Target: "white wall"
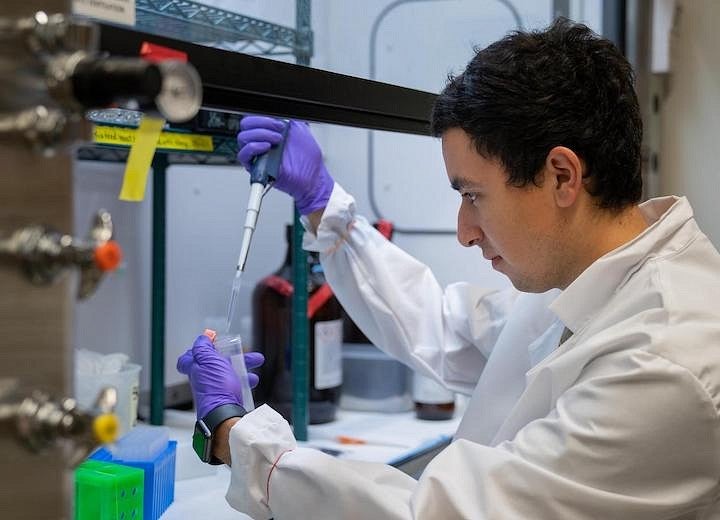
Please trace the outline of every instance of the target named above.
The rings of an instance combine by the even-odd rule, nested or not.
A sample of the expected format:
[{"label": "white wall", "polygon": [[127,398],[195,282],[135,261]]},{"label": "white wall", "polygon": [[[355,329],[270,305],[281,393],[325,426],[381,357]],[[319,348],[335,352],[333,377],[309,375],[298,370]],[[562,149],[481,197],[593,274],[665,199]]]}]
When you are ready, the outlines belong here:
[{"label": "white wall", "polygon": [[119,270],[105,277],[95,294],[75,306],[75,346],[104,353],[117,352],[126,352],[132,361],[143,364],[142,379],[148,381],[149,366],[151,281],[150,270],[151,252],[152,182],[149,178],[146,199],[141,204],[118,201],[124,167],[120,164],[85,161],[76,161],[74,171],[74,227],[76,235],[85,236],[96,211],[102,207],[112,214],[114,226],[114,239],[120,243],[124,256]]},{"label": "white wall", "polygon": [[[487,45],[516,27],[512,14],[501,2],[493,1],[429,0],[401,3],[380,19],[383,9],[393,3],[389,1],[343,2],[323,0],[313,3],[316,50],[312,65],[325,69],[362,77],[370,76],[371,32],[374,21],[380,20],[377,31],[375,73],[372,79],[438,93],[445,84],[448,74],[460,72],[473,54],[473,47]],[[432,138],[375,131],[373,168],[376,180],[374,194],[381,216],[394,222],[398,228],[454,230],[459,197],[450,188],[444,171],[439,142]],[[467,279],[494,286],[502,286],[506,282],[493,272],[478,250],[468,250],[461,247],[454,236],[396,234],[395,242],[431,266],[442,284]],[[323,146],[328,167],[337,181],[356,197],[359,210],[371,220],[377,217],[371,209],[368,180],[368,131],[316,125],[316,133]],[[551,1],[517,1],[516,5],[526,27],[540,27],[549,23]]]},{"label": "white wall", "polygon": [[[241,168],[209,166],[174,166],[168,172],[166,383],[171,384],[185,380],[175,370],[175,360],[211,318],[224,315],[240,243],[240,229],[247,196],[247,180]],[[76,321],[77,345],[105,352],[127,351],[135,361],[144,364],[143,387],[147,388],[149,365],[150,245],[151,213],[149,204],[132,205],[117,201],[123,166],[82,162],[77,169],[77,227],[84,229],[90,211],[101,205],[112,210],[127,258],[123,271],[113,276],[90,302],[80,305]],[[459,73],[472,55],[473,46],[484,46],[516,27],[509,10],[497,0],[429,0],[403,4],[388,14],[378,29],[376,79],[435,92],[441,89],[449,72]],[[439,142],[432,138],[377,132],[375,138],[376,198],[384,217],[405,228],[454,229],[459,197],[449,188],[441,158]],[[372,22],[391,0],[344,1],[320,0],[313,2],[313,27],[315,34],[314,67],[365,77],[369,74],[369,38]],[[461,248],[454,236],[396,235],[396,243],[432,267],[442,285],[459,280],[470,280],[495,287],[507,285],[506,279],[493,272],[478,250]],[[356,196],[360,211],[373,221],[368,194],[367,130],[326,125],[312,125],[324,151],[329,170],[344,187]],[[292,206],[284,194],[271,192],[265,201],[247,267],[240,304],[241,311],[249,315],[250,291],[258,279],[279,267],[285,251],[284,224],[292,219]],[[205,3],[290,26],[295,24],[294,1],[262,2],[258,0],[209,0]],[[515,0],[526,27],[543,27],[550,21],[552,0]],[[596,25],[599,13],[597,0],[574,12]]]},{"label": "white wall", "polygon": [[679,0],[671,40],[669,90],[661,109],[661,137],[660,160],[661,192],[668,194],[679,194],[688,196],[700,225],[716,246],[720,248],[720,210],[717,200],[718,186],[720,175],[717,152],[720,141],[720,39],[718,28],[720,21],[720,3],[715,0]]},{"label": "white wall", "polygon": [[[166,381],[170,383],[185,380],[175,370],[175,360],[205,327],[218,328],[217,321],[224,322],[240,246],[249,186],[247,174],[242,167],[203,167],[178,165],[168,169],[167,245],[166,350]],[[250,299],[253,288],[257,281],[278,268],[285,257],[285,224],[292,222],[292,207],[289,197],[280,192],[272,191],[265,197],[243,277],[239,302],[240,316],[250,316]],[[240,332],[245,342],[250,340],[249,323],[237,323],[232,332]]]}]

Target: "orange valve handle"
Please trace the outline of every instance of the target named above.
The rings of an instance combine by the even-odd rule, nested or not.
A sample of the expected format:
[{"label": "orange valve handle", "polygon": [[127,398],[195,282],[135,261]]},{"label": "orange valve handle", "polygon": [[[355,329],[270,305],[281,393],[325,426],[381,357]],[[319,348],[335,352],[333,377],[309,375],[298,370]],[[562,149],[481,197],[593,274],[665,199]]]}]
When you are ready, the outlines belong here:
[{"label": "orange valve handle", "polygon": [[116,241],[110,240],[96,247],[93,254],[93,259],[95,264],[100,271],[106,272],[116,270],[122,260],[122,250],[120,246]]}]

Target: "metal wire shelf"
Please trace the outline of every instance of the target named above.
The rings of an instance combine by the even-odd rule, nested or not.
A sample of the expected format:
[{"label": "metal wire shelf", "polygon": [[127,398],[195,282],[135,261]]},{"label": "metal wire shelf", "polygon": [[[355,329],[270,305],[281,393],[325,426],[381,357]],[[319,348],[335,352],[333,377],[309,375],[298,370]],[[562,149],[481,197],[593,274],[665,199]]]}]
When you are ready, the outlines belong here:
[{"label": "metal wire shelf", "polygon": [[[238,165],[235,158],[236,152],[236,147],[227,140],[219,142],[214,152],[210,153],[196,152],[172,152],[160,149],[158,151],[167,155],[168,163],[173,165],[180,164],[215,165]],[[79,147],[76,152],[76,159],[86,161],[95,161],[125,163],[127,160],[129,152],[129,147],[93,144],[93,145]]]},{"label": "metal wire shelf", "polygon": [[294,29],[188,0],[137,0],[135,29],[195,43],[201,43],[218,48],[256,55],[292,55],[296,56],[312,54],[312,39],[298,33]]},{"label": "metal wire shelf", "polygon": [[[157,151],[168,155],[169,164],[211,164],[220,165],[235,164],[235,158],[238,150],[235,135],[239,128],[240,116],[223,112],[201,110],[200,114],[189,123],[177,126],[166,124],[164,132],[181,135],[186,134],[200,134],[212,138],[212,151],[179,151],[164,147],[160,144]],[[100,127],[106,126],[136,129],[139,125],[144,113],[139,111],[117,108],[91,110],[86,113],[86,120]],[[76,157],[80,160],[91,160],[113,162],[124,162],[127,158],[128,143],[111,144],[99,142],[78,148]]]}]

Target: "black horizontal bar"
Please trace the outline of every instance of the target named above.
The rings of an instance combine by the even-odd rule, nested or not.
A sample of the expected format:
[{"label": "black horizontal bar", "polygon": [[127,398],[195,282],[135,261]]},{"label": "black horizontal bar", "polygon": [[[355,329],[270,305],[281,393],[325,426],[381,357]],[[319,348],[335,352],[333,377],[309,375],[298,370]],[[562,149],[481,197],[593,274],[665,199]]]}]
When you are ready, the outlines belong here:
[{"label": "black horizontal bar", "polygon": [[429,118],[436,95],[427,92],[254,56],[222,50],[106,24],[100,24],[100,49],[113,55],[137,56],[142,42],[148,42],[172,48],[186,53],[203,81],[203,107],[219,110],[268,114],[334,124],[423,135],[429,135]]}]

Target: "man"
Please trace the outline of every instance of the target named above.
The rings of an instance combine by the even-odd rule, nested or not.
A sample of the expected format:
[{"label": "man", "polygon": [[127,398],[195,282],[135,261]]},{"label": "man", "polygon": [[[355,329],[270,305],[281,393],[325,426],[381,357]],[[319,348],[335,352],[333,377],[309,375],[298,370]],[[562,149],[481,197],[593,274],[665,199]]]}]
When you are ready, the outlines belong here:
[{"label": "man", "polygon": [[[615,48],[583,26],[560,19],[544,32],[516,32],[477,53],[463,73],[451,80],[438,99],[433,112],[433,131],[440,136],[449,182],[462,198],[458,215],[458,240],[467,247],[478,246],[491,265],[510,279],[517,291],[494,292],[459,283],[442,290],[428,269],[385,240],[355,213],[353,198],[331,179],[307,126],[291,121],[277,187],[293,196],[307,223],[306,248],[320,251],[326,275],[341,303],[372,341],[412,367],[472,397],[453,443],[433,460],[418,481],[386,466],[337,460],[313,450],[297,448],[287,424],[268,406],[223,422],[215,432],[214,453],[233,467],[228,502],[256,518],[313,518],[632,519],[720,519],[720,257],[695,222],[686,199],[668,196],[641,204],[640,150],[641,126],[631,67]],[[262,117],[246,117],[239,135],[241,163],[247,164],[280,140],[284,122]],[[210,371],[203,366],[202,356],[215,356],[203,336],[179,362],[202,404]],[[239,402],[226,394],[213,403]]]}]

